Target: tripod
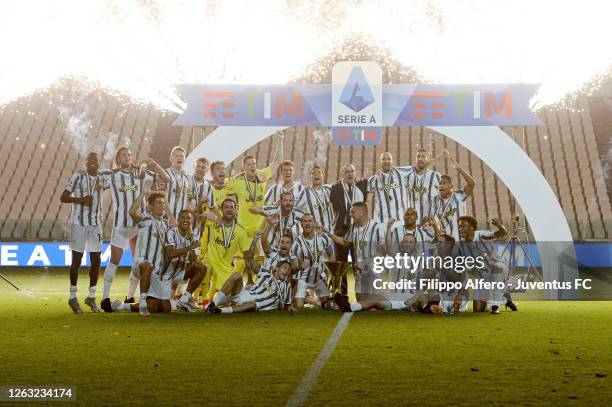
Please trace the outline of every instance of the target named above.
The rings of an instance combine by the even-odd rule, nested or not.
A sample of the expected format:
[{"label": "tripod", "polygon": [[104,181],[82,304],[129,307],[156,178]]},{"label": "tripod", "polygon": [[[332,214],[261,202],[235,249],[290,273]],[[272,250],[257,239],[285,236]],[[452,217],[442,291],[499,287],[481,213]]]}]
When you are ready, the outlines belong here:
[{"label": "tripod", "polygon": [[[508,282],[514,285],[518,279],[522,279],[528,281],[533,277],[542,280],[542,276],[536,267],[527,249],[519,237],[519,232],[526,230],[520,226],[520,214],[514,214],[512,223],[513,225],[512,232],[507,238],[504,244],[504,247],[500,255],[503,260],[507,253],[508,255]],[[522,255],[527,261],[527,270],[523,272],[516,272],[519,267],[518,263],[517,250],[522,251]],[[521,292],[518,290],[513,290],[507,292]]]},{"label": "tripod", "polygon": [[20,288],[14,284],[7,278],[1,273],[0,274],[0,278],[1,278],[17,290],[20,291]]}]

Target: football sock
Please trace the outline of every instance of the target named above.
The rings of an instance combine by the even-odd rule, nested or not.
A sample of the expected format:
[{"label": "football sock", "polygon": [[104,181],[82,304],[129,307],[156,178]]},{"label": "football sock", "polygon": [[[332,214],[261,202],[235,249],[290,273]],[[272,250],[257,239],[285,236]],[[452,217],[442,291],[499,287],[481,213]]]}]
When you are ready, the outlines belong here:
[{"label": "football sock", "polygon": [[89,292],[88,297],[91,298],[95,298],[96,294],[97,286],[93,286],[89,287]]},{"label": "football sock", "polygon": [[77,286],[75,285],[71,285],[70,288],[70,299],[76,298],[77,290]]},{"label": "football sock", "polygon": [[120,311],[131,311],[131,305],[133,304],[122,303],[120,304],[119,304],[117,308],[119,312]]},{"label": "football sock", "polygon": [[220,291],[218,291],[215,295],[213,299],[213,302],[216,304],[214,305],[220,306],[228,302],[227,296],[222,292]]},{"label": "football sock", "polygon": [[402,310],[408,308],[408,306],[402,301],[390,301],[392,311],[393,310]]},{"label": "football sock", "polygon": [[140,296],[140,303],[139,308],[144,309],[142,308],[147,308],[147,293],[141,293]]},{"label": "football sock", "polygon": [[225,308],[221,308],[221,313],[233,313],[233,311],[232,307],[223,307]]},{"label": "football sock", "polygon": [[354,304],[350,304],[351,311],[353,312],[357,312],[362,310],[362,305],[359,303],[352,303]]},{"label": "football sock", "polygon": [[110,263],[109,263],[104,272],[104,278],[103,299],[109,298],[111,285],[118,267],[117,265]]},{"label": "football sock", "polygon": [[128,293],[128,299],[130,298],[134,298],[135,292],[140,280],[134,276],[133,272],[131,272],[130,275],[130,283]]},{"label": "football sock", "polygon": [[180,302],[184,303],[188,303],[191,299],[191,294],[188,292],[184,292],[179,300]]}]

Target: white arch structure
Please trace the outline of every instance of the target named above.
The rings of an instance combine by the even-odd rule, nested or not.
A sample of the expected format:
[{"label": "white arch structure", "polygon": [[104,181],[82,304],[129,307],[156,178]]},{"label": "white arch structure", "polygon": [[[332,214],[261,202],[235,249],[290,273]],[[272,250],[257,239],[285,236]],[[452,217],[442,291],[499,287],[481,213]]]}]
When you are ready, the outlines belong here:
[{"label": "white arch structure", "polygon": [[[575,250],[569,226],[557,198],[539,169],[521,148],[504,132],[500,128],[493,126],[446,126],[430,128],[448,137],[465,147],[486,163],[504,183],[513,194],[529,222],[539,250],[545,281],[572,281],[579,277],[577,267]],[[265,127],[221,126],[214,131],[197,146],[187,158],[185,168],[192,170],[196,157],[205,156],[211,160],[221,160],[229,164],[254,145],[278,131],[288,127]],[[579,293],[572,291],[555,291],[547,290],[546,297],[550,299],[576,299]]]}]

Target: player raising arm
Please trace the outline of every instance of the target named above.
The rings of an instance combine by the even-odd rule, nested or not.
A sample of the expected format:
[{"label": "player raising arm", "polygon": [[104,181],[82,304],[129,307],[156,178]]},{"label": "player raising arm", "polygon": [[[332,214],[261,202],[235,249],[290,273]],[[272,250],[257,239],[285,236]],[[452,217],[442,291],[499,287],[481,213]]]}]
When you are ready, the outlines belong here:
[{"label": "player raising arm", "polygon": [[289,160],[282,161],[279,166],[279,171],[282,176],[282,182],[274,185],[267,191],[265,198],[265,205],[275,205],[280,201],[282,193],[287,192],[292,192],[294,199],[298,197],[304,187],[301,183],[295,182],[293,177],[294,173],[294,163]]},{"label": "player raising arm", "polygon": [[[129,209],[139,193],[143,190],[145,182],[153,183],[158,179],[162,182],[166,182],[170,179],[163,169],[152,159],[148,158],[139,166],[134,165],[132,153],[127,147],[122,147],[117,150],[114,160],[114,169],[104,174],[110,186],[114,216],[114,221],[111,236],[111,259],[104,272],[104,290],[100,307],[106,312],[113,312],[109,298],[112,282],[124,251],[130,246],[133,254],[135,250],[135,241],[138,230],[132,219],[128,214]],[[130,283],[134,284],[134,278],[130,278]],[[135,291],[138,280],[132,289]]]},{"label": "player raising arm", "polygon": [[451,162],[452,167],[456,169],[466,182],[466,184],[463,189],[455,190],[450,176],[446,175],[441,175],[439,185],[439,194],[434,197],[431,213],[435,214],[441,221],[442,232],[452,236],[456,242],[459,238],[458,222],[460,217],[467,215],[467,199],[473,195],[475,185],[475,181],[469,173],[460,166],[452,156],[446,155]]}]

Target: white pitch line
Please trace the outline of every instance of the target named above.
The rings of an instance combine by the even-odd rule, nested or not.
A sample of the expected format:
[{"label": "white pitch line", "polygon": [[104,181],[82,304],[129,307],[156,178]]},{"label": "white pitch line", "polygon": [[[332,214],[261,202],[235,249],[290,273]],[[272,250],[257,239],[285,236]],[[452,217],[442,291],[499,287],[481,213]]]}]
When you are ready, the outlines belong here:
[{"label": "white pitch line", "polygon": [[353,314],[352,312],[344,314],[336,326],[330,337],[328,339],[324,347],[303,378],[292,397],[287,403],[287,407],[298,407],[303,405],[307,399],[314,384],[315,384],[320,373],[327,361],[335,349],[337,343],[348,325],[348,323]]}]

